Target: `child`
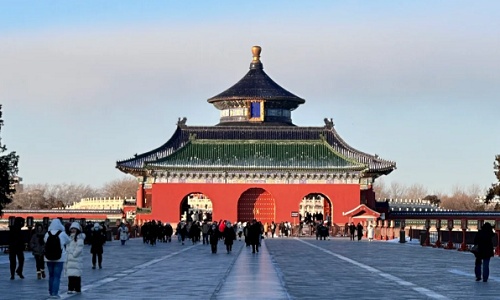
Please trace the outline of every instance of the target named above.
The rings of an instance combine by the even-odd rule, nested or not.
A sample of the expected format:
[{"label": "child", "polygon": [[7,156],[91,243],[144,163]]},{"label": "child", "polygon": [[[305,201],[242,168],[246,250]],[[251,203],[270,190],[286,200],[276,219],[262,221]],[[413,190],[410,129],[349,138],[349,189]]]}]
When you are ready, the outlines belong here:
[{"label": "child", "polygon": [[70,227],[70,242],[67,246],[67,254],[66,269],[66,273],[68,277],[68,294],[81,293],[81,277],[83,266],[83,253],[85,234],[81,232],[81,227],[79,223],[73,222]]}]

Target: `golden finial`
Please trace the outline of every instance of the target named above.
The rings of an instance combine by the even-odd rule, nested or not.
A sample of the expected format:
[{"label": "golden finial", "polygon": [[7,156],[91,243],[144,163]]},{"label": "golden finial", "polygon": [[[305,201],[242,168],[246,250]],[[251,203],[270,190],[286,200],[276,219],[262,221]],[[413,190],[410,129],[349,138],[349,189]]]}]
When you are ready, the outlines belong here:
[{"label": "golden finial", "polygon": [[253,46],[252,49],[253,58],[253,62],[260,62],[260,58],[261,48],[260,46]]}]

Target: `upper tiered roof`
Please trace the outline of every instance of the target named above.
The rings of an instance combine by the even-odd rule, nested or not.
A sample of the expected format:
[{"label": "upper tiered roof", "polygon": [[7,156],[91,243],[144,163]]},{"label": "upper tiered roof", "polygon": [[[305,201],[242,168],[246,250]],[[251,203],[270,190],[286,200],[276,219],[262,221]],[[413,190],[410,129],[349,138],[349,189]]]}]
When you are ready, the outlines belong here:
[{"label": "upper tiered roof", "polygon": [[237,124],[242,125],[293,125],[291,121],[291,111],[295,109],[301,104],[305,103],[305,100],[295,95],[283,88],[275,82],[264,72],[262,63],[260,60],[261,47],[255,45],[252,49],[253,59],[250,65],[250,69],[244,77],[230,88],[206,101],[212,104],[221,111],[221,119],[219,125],[233,125]]}]

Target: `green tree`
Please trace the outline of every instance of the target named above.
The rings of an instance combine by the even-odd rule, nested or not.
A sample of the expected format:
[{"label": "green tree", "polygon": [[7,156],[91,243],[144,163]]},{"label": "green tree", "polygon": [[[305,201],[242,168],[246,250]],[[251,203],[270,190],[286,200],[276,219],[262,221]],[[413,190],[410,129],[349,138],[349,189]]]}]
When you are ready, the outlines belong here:
[{"label": "green tree", "polygon": [[486,196],[485,201],[486,203],[490,203],[492,199],[499,198],[500,196],[500,155],[496,155],[495,158],[494,164],[494,168],[495,172],[494,172],[498,182],[494,183],[490,188]]},{"label": "green tree", "polygon": [[[4,207],[12,201],[12,197],[15,192],[15,186],[17,179],[18,166],[19,156],[15,152],[11,152],[5,155],[0,155],[0,216],[3,215],[3,211]],[[6,146],[1,143],[1,137],[0,140],[0,154],[6,152],[7,150]],[[2,106],[0,104],[0,132],[3,125],[2,114],[1,110]]]},{"label": "green tree", "polygon": [[429,200],[431,204],[434,204],[438,206],[441,204],[441,199],[436,195],[428,195],[423,198],[425,200]]}]

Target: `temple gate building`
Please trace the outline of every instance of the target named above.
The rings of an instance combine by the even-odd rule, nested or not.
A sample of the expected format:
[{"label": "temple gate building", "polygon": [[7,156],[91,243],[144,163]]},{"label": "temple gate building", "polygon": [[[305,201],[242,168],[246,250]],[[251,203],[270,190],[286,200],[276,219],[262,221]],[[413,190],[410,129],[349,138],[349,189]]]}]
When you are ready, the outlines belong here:
[{"label": "temple gate building", "polygon": [[120,171],[135,176],[138,180],[137,202],[139,222],[153,219],[165,222],[176,222],[188,216],[210,215],[215,220],[247,221],[255,218],[265,223],[287,221],[296,222],[298,214],[319,213],[336,224],[342,224],[357,216],[379,215],[372,210],[375,206],[375,197],[372,187],[374,180],[393,171],[396,167],[396,163],[357,150],[346,143],[338,134],[331,119],[324,119],[324,126],[312,127],[299,127],[292,123],[292,112],[306,101],[276,84],[264,71],[260,58],[261,48],[255,45],[252,49],[253,57],[248,73],[232,87],[208,100],[220,113],[220,122],[214,126],[188,126],[185,118],[179,120],[173,136],[160,147],[126,160],[118,161],[116,166]]}]

